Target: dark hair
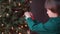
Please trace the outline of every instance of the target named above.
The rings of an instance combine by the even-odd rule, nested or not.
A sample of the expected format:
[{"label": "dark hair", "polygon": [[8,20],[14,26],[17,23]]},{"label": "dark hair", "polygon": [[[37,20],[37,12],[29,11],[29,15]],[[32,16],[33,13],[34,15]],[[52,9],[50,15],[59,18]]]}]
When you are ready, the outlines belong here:
[{"label": "dark hair", "polygon": [[45,8],[51,10],[53,12],[58,14],[59,17],[60,15],[60,0],[46,0],[45,4]]}]

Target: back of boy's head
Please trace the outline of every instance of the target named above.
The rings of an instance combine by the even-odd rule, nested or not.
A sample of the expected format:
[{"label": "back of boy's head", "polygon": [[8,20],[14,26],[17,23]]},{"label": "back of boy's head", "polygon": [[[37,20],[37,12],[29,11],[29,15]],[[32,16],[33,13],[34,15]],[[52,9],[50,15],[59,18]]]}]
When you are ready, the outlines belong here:
[{"label": "back of boy's head", "polygon": [[45,8],[50,10],[55,13],[57,13],[60,17],[60,0],[46,0],[45,4]]}]

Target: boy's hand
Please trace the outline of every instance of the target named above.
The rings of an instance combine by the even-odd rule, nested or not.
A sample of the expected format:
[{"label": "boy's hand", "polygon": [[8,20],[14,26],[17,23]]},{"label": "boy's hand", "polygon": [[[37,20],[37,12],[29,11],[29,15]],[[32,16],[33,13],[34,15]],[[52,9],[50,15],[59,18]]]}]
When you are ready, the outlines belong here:
[{"label": "boy's hand", "polygon": [[32,13],[30,12],[25,12],[24,15],[26,18],[27,19],[28,18],[32,18],[33,21],[34,19],[34,17]]},{"label": "boy's hand", "polygon": [[25,11],[24,16],[27,18],[31,17],[30,12],[26,12]]}]

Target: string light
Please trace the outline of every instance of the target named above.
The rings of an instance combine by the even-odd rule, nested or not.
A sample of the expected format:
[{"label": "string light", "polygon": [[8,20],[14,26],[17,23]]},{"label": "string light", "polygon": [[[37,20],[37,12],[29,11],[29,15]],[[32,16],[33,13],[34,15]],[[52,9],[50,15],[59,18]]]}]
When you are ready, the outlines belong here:
[{"label": "string light", "polygon": [[4,34],[4,32],[1,33]]},{"label": "string light", "polygon": [[16,14],[18,11],[15,11]]},{"label": "string light", "polygon": [[18,32],[17,30],[16,32]]},{"label": "string light", "polygon": [[27,34],[30,34],[30,30],[27,30]]},{"label": "string light", "polygon": [[1,15],[0,15],[1,18],[3,16]]},{"label": "string light", "polygon": [[20,31],[19,34],[21,34]]},{"label": "string light", "polygon": [[4,26],[4,24],[1,24],[1,26]]},{"label": "string light", "polygon": [[12,30],[15,28],[11,27]]},{"label": "string light", "polygon": [[21,29],[19,26],[18,29]]},{"label": "string light", "polygon": [[9,34],[11,34],[10,31]]},{"label": "string light", "polygon": [[27,25],[24,26],[27,27]]},{"label": "string light", "polygon": [[8,17],[9,15],[7,12],[6,16]]},{"label": "string light", "polygon": [[14,6],[16,6],[16,2],[14,2]]},{"label": "string light", "polygon": [[23,28],[23,26],[20,27]]},{"label": "string light", "polygon": [[9,4],[11,1],[12,0],[9,0]]},{"label": "string light", "polygon": [[31,3],[32,3],[32,1],[28,1]]},{"label": "string light", "polygon": [[18,6],[21,6],[21,3],[18,3]]}]

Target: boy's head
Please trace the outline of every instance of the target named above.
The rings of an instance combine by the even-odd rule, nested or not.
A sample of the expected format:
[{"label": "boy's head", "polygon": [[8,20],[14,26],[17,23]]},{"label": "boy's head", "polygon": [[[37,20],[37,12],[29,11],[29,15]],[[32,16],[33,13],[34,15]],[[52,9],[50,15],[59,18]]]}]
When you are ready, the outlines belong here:
[{"label": "boy's head", "polygon": [[46,0],[45,5],[46,10],[47,8],[47,12],[50,11],[55,14],[59,14],[57,15],[60,16],[60,0]]}]

